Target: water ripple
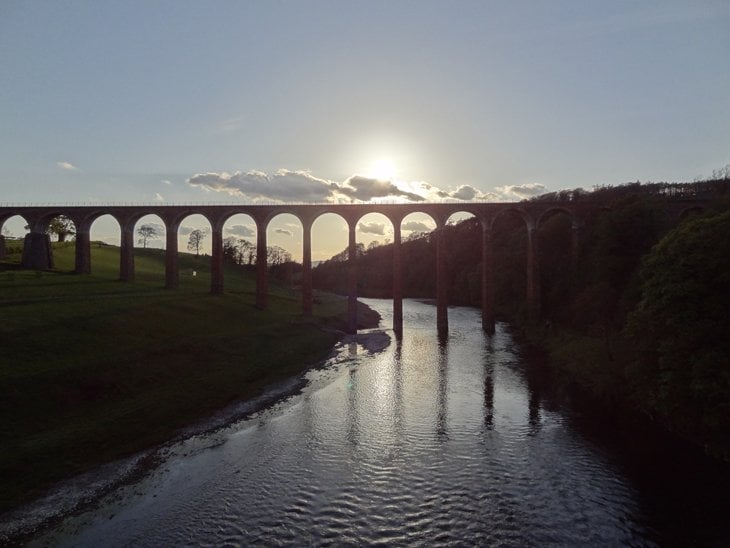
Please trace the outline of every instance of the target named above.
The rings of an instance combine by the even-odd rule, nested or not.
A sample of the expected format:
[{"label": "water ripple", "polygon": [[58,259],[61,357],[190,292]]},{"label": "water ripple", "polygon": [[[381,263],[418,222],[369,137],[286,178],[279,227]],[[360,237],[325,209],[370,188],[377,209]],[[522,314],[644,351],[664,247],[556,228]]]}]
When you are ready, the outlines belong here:
[{"label": "water ripple", "polygon": [[439,345],[433,329],[433,307],[409,301],[406,325],[412,326],[402,339],[379,354],[350,357],[310,376],[311,385],[300,397],[246,422],[220,444],[180,457],[172,456],[166,467],[135,487],[119,507],[80,519],[70,535],[51,537],[54,544],[81,546],[120,546],[193,545],[338,546],[359,545],[412,546],[434,545],[559,546],[649,544],[647,530],[637,519],[636,494],[604,455],[569,429],[561,414],[544,409],[524,378],[514,344],[501,327],[487,346],[475,311],[460,310],[451,321],[456,335],[445,348]]}]

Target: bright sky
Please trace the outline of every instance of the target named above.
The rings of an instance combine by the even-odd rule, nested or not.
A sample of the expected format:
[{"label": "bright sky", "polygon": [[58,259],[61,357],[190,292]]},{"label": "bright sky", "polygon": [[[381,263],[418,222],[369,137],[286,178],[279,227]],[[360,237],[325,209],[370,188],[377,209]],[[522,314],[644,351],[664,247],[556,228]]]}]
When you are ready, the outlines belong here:
[{"label": "bright sky", "polygon": [[[690,181],[730,162],[730,3],[724,0],[470,2],[384,1],[229,2],[143,1],[3,1],[0,5],[0,202],[145,202],[316,201],[456,199],[516,200],[545,191],[633,181]],[[300,257],[301,228],[282,216],[271,225],[269,239]],[[387,238],[388,226],[378,235],[377,217],[357,235],[360,241]],[[318,244],[315,230],[315,259],[329,256],[329,225]]]}]

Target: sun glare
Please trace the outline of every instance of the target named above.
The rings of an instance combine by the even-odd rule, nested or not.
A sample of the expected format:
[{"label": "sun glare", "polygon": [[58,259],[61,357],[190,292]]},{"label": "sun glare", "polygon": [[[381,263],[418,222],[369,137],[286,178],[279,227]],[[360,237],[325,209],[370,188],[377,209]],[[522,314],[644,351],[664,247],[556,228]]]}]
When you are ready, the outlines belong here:
[{"label": "sun glare", "polygon": [[392,180],[396,174],[396,169],[393,163],[388,158],[381,158],[373,162],[369,170],[369,176],[382,180]]}]

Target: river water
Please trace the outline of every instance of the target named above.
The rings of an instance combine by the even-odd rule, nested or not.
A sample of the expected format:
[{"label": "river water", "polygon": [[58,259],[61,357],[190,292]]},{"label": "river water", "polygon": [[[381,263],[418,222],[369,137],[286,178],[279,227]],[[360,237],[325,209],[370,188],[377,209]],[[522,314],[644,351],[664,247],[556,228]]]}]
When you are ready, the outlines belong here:
[{"label": "river water", "polygon": [[[718,484],[715,465],[675,444],[645,438],[628,443],[615,430],[626,428],[620,422],[602,421],[555,395],[548,374],[518,346],[505,324],[498,324],[495,336],[481,332],[479,312],[469,308],[450,308],[450,338],[438,340],[433,305],[411,300],[404,302],[404,333],[400,343],[393,338],[377,353],[355,343],[348,344],[324,367],[307,373],[308,383],[301,393],[213,433],[195,436],[168,449],[161,464],[144,478],[107,496],[98,508],[67,520],[54,532],[36,543],[80,546],[267,545],[489,545],[512,546],[663,545],[720,545],[729,538],[722,477]],[[383,315],[383,325],[390,325],[390,301],[364,300]]]}]

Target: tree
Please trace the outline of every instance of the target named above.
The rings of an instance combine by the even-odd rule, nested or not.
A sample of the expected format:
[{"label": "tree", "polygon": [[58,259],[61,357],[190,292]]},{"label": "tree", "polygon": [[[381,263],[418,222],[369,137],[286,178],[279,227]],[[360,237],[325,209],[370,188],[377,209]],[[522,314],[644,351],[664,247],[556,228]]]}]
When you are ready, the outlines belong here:
[{"label": "tree", "polygon": [[268,246],[267,249],[267,261],[269,265],[274,266],[282,264],[287,262],[291,262],[292,259],[291,254],[284,249],[279,246]]},{"label": "tree", "polygon": [[64,242],[67,236],[75,235],[75,228],[71,219],[62,215],[54,218],[50,221],[47,229],[47,233],[56,235],[59,242]]},{"label": "tree", "polygon": [[195,251],[197,257],[199,255],[200,248],[203,240],[207,234],[203,230],[195,229],[190,232],[187,248],[190,251]]},{"label": "tree", "polygon": [[228,237],[223,240],[223,250],[224,260],[238,264],[239,264],[238,258],[239,250],[236,243],[236,239],[233,237]]},{"label": "tree", "polygon": [[627,372],[634,392],[654,411],[668,418],[693,438],[716,443],[726,458],[730,457],[730,341],[730,294],[727,290],[730,280],[730,211],[710,217],[688,220],[670,233],[654,247],[644,262],[641,273],[643,279],[641,301],[629,319],[627,331],[641,355]]},{"label": "tree", "polygon": [[153,225],[146,224],[139,227],[137,231],[139,238],[138,243],[142,243],[144,248],[147,248],[147,239],[156,239],[160,237],[160,232],[158,228]]},{"label": "tree", "polygon": [[246,261],[246,264],[251,265],[256,255],[256,245],[249,241],[245,239],[238,239],[238,251],[239,257],[238,264],[242,264]]}]

